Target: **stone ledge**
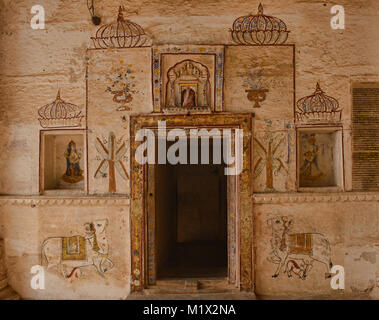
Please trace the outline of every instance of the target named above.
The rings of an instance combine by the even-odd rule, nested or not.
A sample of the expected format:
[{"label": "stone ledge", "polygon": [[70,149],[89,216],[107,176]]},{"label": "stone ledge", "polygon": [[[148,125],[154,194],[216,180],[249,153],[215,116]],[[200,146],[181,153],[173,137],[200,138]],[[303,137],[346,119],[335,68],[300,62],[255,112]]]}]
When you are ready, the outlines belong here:
[{"label": "stone ledge", "polygon": [[253,200],[255,204],[266,204],[289,203],[306,203],[329,202],[358,202],[379,201],[379,192],[340,192],[336,193],[294,193],[272,194],[253,194]]},{"label": "stone ledge", "polygon": [[129,205],[130,201],[129,196],[116,196],[112,197],[92,196],[82,196],[64,197],[42,196],[0,196],[0,206],[10,205],[29,206],[67,206],[71,205],[75,206],[86,205]]}]

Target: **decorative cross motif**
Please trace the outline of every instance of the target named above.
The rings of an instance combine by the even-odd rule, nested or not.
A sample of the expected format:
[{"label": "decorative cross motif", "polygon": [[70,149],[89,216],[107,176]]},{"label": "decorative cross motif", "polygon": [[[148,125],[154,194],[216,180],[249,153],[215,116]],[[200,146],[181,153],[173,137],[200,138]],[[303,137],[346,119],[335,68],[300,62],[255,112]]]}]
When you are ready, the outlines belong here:
[{"label": "decorative cross motif", "polygon": [[116,193],[116,180],[115,169],[121,177],[125,179],[125,180],[129,179],[129,176],[124,165],[121,160],[125,154],[127,149],[124,141],[116,152],[117,144],[115,135],[113,132],[109,132],[108,147],[105,147],[101,140],[97,136],[96,141],[96,148],[98,152],[102,159],[95,173],[94,177],[96,178],[105,173],[101,170],[106,170],[108,167],[109,177],[109,187],[108,191],[111,193]]}]

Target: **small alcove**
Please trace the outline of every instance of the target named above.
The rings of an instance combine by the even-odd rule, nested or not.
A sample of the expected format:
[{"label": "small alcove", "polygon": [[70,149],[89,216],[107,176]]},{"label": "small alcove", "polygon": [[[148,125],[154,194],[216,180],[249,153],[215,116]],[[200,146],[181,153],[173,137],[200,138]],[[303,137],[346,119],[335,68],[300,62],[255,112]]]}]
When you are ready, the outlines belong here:
[{"label": "small alcove", "polygon": [[342,127],[321,127],[319,128],[313,127],[311,128],[297,128],[297,134],[298,152],[297,159],[298,191],[315,192],[343,191],[343,146]]},{"label": "small alcove", "polygon": [[59,194],[63,195],[70,194],[81,194],[85,192],[87,183],[85,138],[85,130],[42,130],[40,136],[40,194]]}]

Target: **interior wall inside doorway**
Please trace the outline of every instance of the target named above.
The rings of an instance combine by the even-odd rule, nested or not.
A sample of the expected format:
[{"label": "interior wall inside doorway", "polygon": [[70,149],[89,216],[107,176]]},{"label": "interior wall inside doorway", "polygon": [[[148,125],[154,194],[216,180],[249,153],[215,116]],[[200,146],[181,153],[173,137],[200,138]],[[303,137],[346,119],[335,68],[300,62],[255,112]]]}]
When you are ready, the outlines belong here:
[{"label": "interior wall inside doorway", "polygon": [[211,164],[205,165],[156,165],[155,174],[156,243],[157,247],[157,278],[174,277],[225,276],[227,272],[227,180],[224,174],[224,166]]}]

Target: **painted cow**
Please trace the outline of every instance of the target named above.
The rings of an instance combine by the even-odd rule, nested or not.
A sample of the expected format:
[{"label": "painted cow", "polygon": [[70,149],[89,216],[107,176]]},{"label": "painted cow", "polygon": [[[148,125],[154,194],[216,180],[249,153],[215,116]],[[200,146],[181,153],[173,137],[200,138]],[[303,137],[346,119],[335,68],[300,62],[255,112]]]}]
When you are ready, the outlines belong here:
[{"label": "painted cow", "polygon": [[47,238],[42,244],[41,249],[41,265],[47,264],[47,271],[56,265],[64,278],[70,278],[75,275],[78,275],[79,268],[90,266],[94,266],[99,273],[101,275],[113,268],[113,263],[108,257],[109,246],[105,235],[105,231],[108,224],[107,218],[84,224],[86,236],[56,237]]},{"label": "painted cow", "polygon": [[273,250],[269,257],[269,261],[279,265],[273,276],[277,278],[283,266],[285,266],[284,272],[288,272],[288,260],[300,260],[306,267],[305,272],[301,275],[304,279],[311,268],[314,261],[317,261],[324,264],[327,270],[327,276],[330,277],[330,270],[333,265],[331,261],[331,250],[329,242],[324,235],[317,233],[295,233],[291,234],[290,231],[293,225],[293,220],[291,217],[277,215],[267,220],[268,225],[271,226],[272,231],[271,246]]}]

